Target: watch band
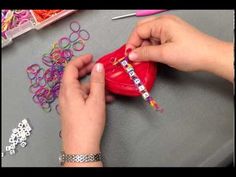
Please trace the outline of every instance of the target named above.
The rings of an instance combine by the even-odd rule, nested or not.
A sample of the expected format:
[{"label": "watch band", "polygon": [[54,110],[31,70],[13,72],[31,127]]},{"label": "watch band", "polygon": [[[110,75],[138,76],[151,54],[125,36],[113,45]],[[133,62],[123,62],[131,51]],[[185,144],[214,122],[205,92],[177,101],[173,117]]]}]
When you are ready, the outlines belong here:
[{"label": "watch band", "polygon": [[62,165],[64,165],[65,162],[75,162],[79,163],[90,162],[94,162],[101,161],[101,153],[93,154],[83,154],[79,155],[75,154],[66,154],[63,150],[61,153],[60,159],[59,157],[60,163]]}]

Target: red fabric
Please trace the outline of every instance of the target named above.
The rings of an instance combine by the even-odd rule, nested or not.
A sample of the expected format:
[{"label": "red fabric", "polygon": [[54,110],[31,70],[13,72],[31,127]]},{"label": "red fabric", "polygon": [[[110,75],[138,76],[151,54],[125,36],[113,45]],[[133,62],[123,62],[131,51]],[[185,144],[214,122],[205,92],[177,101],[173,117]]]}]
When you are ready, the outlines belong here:
[{"label": "red fabric", "polygon": [[[125,71],[120,64],[114,65],[113,65],[112,61],[116,58],[118,59],[125,56],[125,45],[123,45],[123,46],[115,51],[104,56],[100,58],[97,62],[101,63],[104,65],[105,71],[105,77],[106,89],[112,93],[127,96],[140,96],[140,94],[138,90],[133,82]],[[133,66],[136,73],[147,89],[149,92],[152,88],[157,74],[157,68],[155,63],[151,62],[133,62],[129,61],[132,66]]]}]

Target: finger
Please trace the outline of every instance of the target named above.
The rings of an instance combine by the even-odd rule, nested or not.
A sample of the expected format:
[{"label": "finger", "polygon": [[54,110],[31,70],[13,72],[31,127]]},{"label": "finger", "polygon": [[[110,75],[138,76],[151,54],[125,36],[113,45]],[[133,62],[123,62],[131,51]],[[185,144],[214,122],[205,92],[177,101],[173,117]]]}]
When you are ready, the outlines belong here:
[{"label": "finger", "polygon": [[132,51],[129,55],[129,59],[132,61],[150,61],[163,62],[165,59],[166,45],[168,44],[162,44],[164,45],[152,46],[146,46],[140,47]]},{"label": "finger", "polygon": [[87,94],[91,93],[90,92],[90,83],[89,82],[81,84],[81,88],[80,86],[81,90],[82,90]]},{"label": "finger", "polygon": [[63,84],[69,85],[70,84],[76,81],[78,82],[78,78],[80,77],[79,72],[79,70],[83,69],[84,65],[85,66],[92,61],[92,55],[88,54],[77,58],[78,59],[75,59],[70,62],[69,63],[66,67],[63,74],[63,78],[62,80]]},{"label": "finger", "polygon": [[161,30],[161,23],[159,19],[160,18],[157,18],[154,20],[149,21],[137,26],[131,34],[127,42],[127,43],[126,47],[129,48],[133,49],[141,46],[141,45],[144,39],[145,40],[152,38],[150,37],[160,38]]},{"label": "finger", "polygon": [[90,92],[89,99],[97,100],[96,101],[97,103],[105,100],[105,75],[104,68],[103,64],[100,63],[96,63],[92,70],[91,77],[90,88]]},{"label": "finger", "polygon": [[152,45],[152,43],[148,40],[144,40],[141,45],[141,47],[146,46]]},{"label": "finger", "polygon": [[159,17],[153,16],[149,17],[148,17],[141,20],[137,23],[137,26],[141,25],[147,22],[152,21],[158,18]]},{"label": "finger", "polygon": [[[148,22],[158,19],[157,18],[156,16],[151,16],[153,17],[149,17],[139,21],[136,26],[132,33],[131,34],[130,38],[132,35],[133,33],[135,36],[135,29],[139,26],[140,26],[145,23]],[[126,50],[129,49],[133,49],[136,47],[134,46],[133,45],[129,43],[129,39],[126,45]]]},{"label": "finger", "polygon": [[[114,101],[115,99],[115,97],[110,93],[106,90],[105,93],[105,99],[107,103],[110,103]],[[91,93],[90,92],[90,83],[88,82],[86,83],[81,84],[81,89],[87,94]]]},{"label": "finger", "polygon": [[87,74],[91,73],[91,71],[95,63],[93,62],[92,62],[88,64],[83,68],[79,71],[79,76],[82,77],[86,76]]}]

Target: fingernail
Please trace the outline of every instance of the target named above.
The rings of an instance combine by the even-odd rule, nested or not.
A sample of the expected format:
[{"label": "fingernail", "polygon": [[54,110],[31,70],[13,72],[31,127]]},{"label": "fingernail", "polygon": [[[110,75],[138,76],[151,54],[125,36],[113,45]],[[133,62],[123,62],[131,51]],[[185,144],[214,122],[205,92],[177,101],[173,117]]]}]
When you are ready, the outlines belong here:
[{"label": "fingernail", "polygon": [[102,72],[103,68],[103,64],[99,63],[97,63],[95,67],[96,67],[96,71],[98,72]]},{"label": "fingernail", "polygon": [[132,60],[136,60],[138,57],[137,53],[133,52],[132,51],[129,55],[129,59]]}]

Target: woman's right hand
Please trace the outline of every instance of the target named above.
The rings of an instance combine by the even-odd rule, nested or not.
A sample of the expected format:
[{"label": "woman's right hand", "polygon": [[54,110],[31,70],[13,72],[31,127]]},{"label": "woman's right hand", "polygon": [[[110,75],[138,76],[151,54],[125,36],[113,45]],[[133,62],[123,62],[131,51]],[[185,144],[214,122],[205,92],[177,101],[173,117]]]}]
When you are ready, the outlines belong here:
[{"label": "woman's right hand", "polygon": [[139,22],[131,34],[126,46],[126,49],[132,49],[132,51],[129,55],[129,59],[135,61],[154,61],[163,63],[182,71],[205,71],[213,73],[226,79],[233,82],[233,44],[218,40],[199,31],[176,16],[170,15],[164,15],[159,17],[151,17]]}]

